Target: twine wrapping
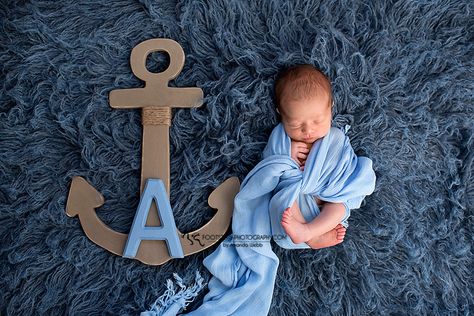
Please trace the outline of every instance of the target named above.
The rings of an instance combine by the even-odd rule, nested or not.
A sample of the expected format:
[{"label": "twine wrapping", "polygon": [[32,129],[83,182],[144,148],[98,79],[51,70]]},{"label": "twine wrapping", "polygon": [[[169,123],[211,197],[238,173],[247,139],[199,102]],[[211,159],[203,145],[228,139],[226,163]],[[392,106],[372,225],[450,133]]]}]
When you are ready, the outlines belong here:
[{"label": "twine wrapping", "polygon": [[145,125],[166,125],[170,126],[171,124],[171,109],[168,107],[159,107],[155,108],[143,108],[142,111],[142,124]]}]

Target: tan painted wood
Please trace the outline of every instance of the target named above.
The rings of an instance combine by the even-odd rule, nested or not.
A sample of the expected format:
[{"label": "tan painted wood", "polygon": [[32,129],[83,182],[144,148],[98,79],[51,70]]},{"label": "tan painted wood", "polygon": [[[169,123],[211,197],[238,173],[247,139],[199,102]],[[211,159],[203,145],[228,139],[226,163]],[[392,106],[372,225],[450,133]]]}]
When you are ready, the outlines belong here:
[{"label": "tan painted wood", "polygon": [[[171,123],[171,108],[176,107],[190,108],[202,105],[203,99],[203,93],[200,88],[192,87],[184,88],[168,87],[168,82],[178,76],[184,66],[184,52],[178,43],[169,39],[151,39],[141,43],[132,50],[131,57],[131,67],[134,74],[145,82],[145,88],[118,89],[110,91],[109,100],[111,107],[119,109],[141,108],[143,129],[142,142],[142,160],[140,194],[143,190],[147,179],[152,178],[162,179],[169,197],[170,187],[169,127]],[[117,255],[122,255],[128,235],[110,229],[97,215],[95,209],[101,206],[105,201],[103,196],[91,185],[84,179],[80,177],[74,177],[69,192],[66,208],[67,216],[78,216],[82,227],[89,239],[98,245]],[[234,198],[239,190],[240,185],[236,176],[228,179],[215,189],[209,197],[208,204],[217,210],[211,220],[202,227],[194,231],[183,234],[177,228],[177,233],[180,238],[184,254],[189,255],[203,250],[215,244],[220,238],[205,239],[203,235],[223,236],[229,227],[232,215]],[[171,260],[165,241],[157,240],[146,240],[141,242],[136,258],[144,263],[152,265],[159,265]],[[166,51],[170,57],[170,65],[165,71],[158,73],[151,73],[146,68],[146,57],[153,51]],[[146,226],[159,226],[160,224],[155,202],[150,210]],[[191,242],[191,237],[197,238],[200,242]]]}]

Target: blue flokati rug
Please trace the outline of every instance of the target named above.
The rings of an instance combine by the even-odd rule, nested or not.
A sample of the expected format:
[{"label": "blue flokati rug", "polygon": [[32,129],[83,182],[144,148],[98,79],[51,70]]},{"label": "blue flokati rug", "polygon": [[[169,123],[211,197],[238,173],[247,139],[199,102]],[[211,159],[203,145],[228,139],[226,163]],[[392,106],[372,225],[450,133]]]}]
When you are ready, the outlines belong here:
[{"label": "blue flokati rug", "polygon": [[[352,215],[344,243],[327,249],[290,251],[273,246],[280,260],[270,315],[471,315],[474,308],[473,251],[474,155],[474,38],[473,5],[468,1],[203,1],[4,1],[0,3],[0,314],[5,315],[94,315],[98,314],[135,315],[150,308],[157,298],[165,299],[186,288],[197,295],[185,310],[191,311],[201,304],[210,276],[201,261],[216,248],[154,267],[116,256],[90,242],[77,219],[65,216],[65,204],[72,176],[83,176],[104,195],[106,202],[97,212],[104,222],[116,230],[128,233],[139,201],[142,126],[140,110],[115,110],[108,105],[108,94],[112,89],[142,87],[143,83],[132,74],[129,64],[130,49],[145,39],[164,37],[174,39],[182,45],[186,55],[184,69],[171,86],[197,86],[203,89],[206,101],[201,108],[175,110],[170,134],[171,154],[171,202],[178,228],[185,233],[203,226],[215,213],[206,205],[210,192],[231,175],[242,179],[258,163],[270,132],[277,122],[272,99],[274,78],[283,67],[308,62],[321,68],[332,79],[335,98],[333,127],[351,126],[347,133],[356,153],[371,158],[377,177],[376,189]],[[147,62],[150,70],[160,71],[167,67],[166,55],[153,52]]]}]

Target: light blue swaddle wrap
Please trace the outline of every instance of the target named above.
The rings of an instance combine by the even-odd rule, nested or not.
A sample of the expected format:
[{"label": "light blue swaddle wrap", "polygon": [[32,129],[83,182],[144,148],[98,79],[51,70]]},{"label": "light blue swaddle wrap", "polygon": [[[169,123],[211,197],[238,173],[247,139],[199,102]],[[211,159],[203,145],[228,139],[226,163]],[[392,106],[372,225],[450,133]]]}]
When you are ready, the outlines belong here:
[{"label": "light blue swaddle wrap", "polygon": [[[303,173],[290,155],[290,147],[291,141],[280,122],[273,130],[263,154],[264,159],[253,168],[242,182],[240,192],[235,196],[232,223],[232,233],[218,247],[215,251],[204,259],[203,264],[213,275],[208,285],[209,291],[204,298],[202,306],[185,315],[199,316],[220,315],[267,315],[270,307],[279,260],[271,248],[270,238],[273,234],[276,244],[288,249],[309,248],[305,243],[295,245],[284,231],[280,223],[283,211],[297,200],[304,218],[309,221],[319,214],[319,209],[314,199],[315,195],[324,201],[345,203],[346,213],[343,223],[346,227],[350,209],[359,208],[364,197],[372,193],[375,187],[375,174],[372,168],[372,162],[369,158],[356,156],[346,135],[339,128],[332,127],[326,136],[314,143],[307,158]],[[176,315],[180,303],[171,306],[163,315]],[[155,313],[145,312],[141,315],[156,315]]]}]

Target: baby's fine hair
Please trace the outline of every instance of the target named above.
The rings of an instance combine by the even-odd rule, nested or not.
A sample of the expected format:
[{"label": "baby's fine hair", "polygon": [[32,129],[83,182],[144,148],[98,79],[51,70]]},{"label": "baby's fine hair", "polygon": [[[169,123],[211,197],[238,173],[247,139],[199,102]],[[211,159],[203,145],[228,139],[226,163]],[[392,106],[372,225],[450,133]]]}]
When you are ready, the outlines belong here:
[{"label": "baby's fine hair", "polygon": [[303,64],[290,67],[280,72],[275,81],[275,99],[277,108],[280,108],[282,102],[292,100],[300,100],[322,95],[320,93],[328,93],[329,97],[329,106],[332,106],[332,97],[331,84],[327,76],[314,66],[309,64]]}]

